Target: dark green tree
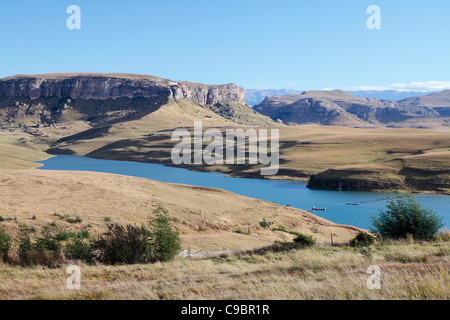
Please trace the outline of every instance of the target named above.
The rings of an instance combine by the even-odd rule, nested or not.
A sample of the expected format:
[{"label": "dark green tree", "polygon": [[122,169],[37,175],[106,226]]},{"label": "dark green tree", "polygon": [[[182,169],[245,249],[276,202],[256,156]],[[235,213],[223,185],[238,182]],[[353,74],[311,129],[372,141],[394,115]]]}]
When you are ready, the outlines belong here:
[{"label": "dark green tree", "polygon": [[159,261],[168,261],[174,258],[181,248],[179,236],[177,231],[173,229],[170,220],[167,209],[166,209],[160,205],[154,210],[155,217],[150,220],[149,224],[152,241],[153,251],[155,259]]},{"label": "dark green tree", "polygon": [[412,235],[414,239],[423,240],[432,239],[442,226],[443,226],[442,219],[438,216],[429,208],[425,208],[411,195],[407,194],[407,195],[390,200],[389,200],[386,211],[381,211],[377,217],[372,217],[373,231],[378,233],[384,237],[396,239],[406,238],[408,234]]}]

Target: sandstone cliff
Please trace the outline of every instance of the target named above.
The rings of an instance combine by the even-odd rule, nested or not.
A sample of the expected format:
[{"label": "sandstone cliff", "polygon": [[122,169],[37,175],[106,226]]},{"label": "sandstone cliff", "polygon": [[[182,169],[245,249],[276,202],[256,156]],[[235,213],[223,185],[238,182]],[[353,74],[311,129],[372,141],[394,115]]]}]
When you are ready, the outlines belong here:
[{"label": "sandstone cliff", "polygon": [[22,75],[6,78],[0,80],[0,96],[32,99],[56,97],[61,98],[102,100],[124,98],[153,98],[157,96],[162,96],[178,98],[188,98],[203,106],[223,102],[236,102],[245,104],[244,90],[239,88],[235,84],[217,85],[208,85],[185,82],[177,82],[152,76],[148,76],[121,74],[46,74],[44,75]]},{"label": "sandstone cliff", "polygon": [[[0,79],[0,126],[12,126],[23,125],[32,126],[82,120],[94,124],[116,121],[120,121],[144,116],[157,110],[171,99],[175,101],[186,100],[205,108],[213,107],[221,112],[225,104],[233,104],[236,109],[241,109],[250,114],[255,113],[245,102],[244,91],[234,84],[216,85],[209,85],[187,82],[179,82],[146,75],[122,74],[88,74],[61,74],[21,75]],[[265,122],[271,123],[268,117]],[[264,118],[259,114],[255,114],[259,117]]]}]

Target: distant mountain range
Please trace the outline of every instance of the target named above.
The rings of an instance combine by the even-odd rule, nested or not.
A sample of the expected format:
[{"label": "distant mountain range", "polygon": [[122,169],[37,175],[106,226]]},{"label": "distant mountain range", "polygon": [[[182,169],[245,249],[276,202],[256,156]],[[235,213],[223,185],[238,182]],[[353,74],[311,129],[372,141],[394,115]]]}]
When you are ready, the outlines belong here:
[{"label": "distant mountain range", "polygon": [[[368,90],[366,91],[346,91],[349,93],[357,97],[372,98],[383,100],[390,100],[397,101],[408,98],[427,95],[436,91],[408,91],[386,90],[381,91],[375,90]],[[246,102],[252,106],[254,106],[260,103],[268,96],[273,96],[296,95],[301,94],[305,91],[294,90],[290,89],[267,89],[263,90],[255,89],[245,90],[245,98]]]},{"label": "distant mountain range", "polygon": [[[142,118],[163,108],[166,113],[168,104],[172,106],[172,111],[167,116],[181,123],[181,118],[185,121],[214,119],[224,125],[232,123],[256,126],[279,126],[279,122],[289,125],[304,124],[316,124],[361,127],[389,126],[394,127],[437,128],[448,127],[450,122],[450,90],[396,100],[361,97],[354,94],[367,95],[371,92],[358,91],[353,94],[340,90],[307,91],[303,92],[292,90],[251,90],[245,91],[234,84],[212,85],[170,80],[147,75],[123,74],[80,74],[69,74],[21,75],[0,79],[0,128],[28,127],[38,128],[77,121],[81,121],[94,128]],[[261,99],[264,95],[263,101],[251,108],[247,103]],[[383,97],[392,96],[400,97],[396,93],[384,91]]]},{"label": "distant mountain range", "polygon": [[361,127],[379,126],[431,128],[449,126],[450,114],[450,90],[429,94],[425,96],[407,98],[397,101],[358,97],[347,92],[339,90],[326,90],[324,91],[306,91],[301,94],[266,97],[264,101],[253,107],[256,111],[277,121],[281,120],[284,124],[311,124],[334,125]]}]

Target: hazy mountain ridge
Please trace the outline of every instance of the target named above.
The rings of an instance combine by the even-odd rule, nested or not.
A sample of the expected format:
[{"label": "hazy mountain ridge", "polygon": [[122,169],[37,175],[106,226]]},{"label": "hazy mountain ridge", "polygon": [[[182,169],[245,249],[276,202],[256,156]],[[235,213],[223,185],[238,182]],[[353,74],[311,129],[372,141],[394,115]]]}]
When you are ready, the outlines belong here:
[{"label": "hazy mountain ridge", "polygon": [[252,106],[254,106],[258,104],[264,100],[266,96],[278,96],[293,95],[300,94],[304,91],[295,90],[291,89],[261,89],[263,90],[257,89],[249,89],[245,90],[245,99],[248,104]]},{"label": "hazy mountain ridge", "polygon": [[[289,124],[302,124],[311,123],[329,125],[369,126],[374,125],[392,125],[422,118],[438,118],[450,115],[450,89],[420,97],[409,98],[398,101],[385,100],[357,97],[347,92],[340,90],[326,90],[324,91],[307,91],[300,95],[266,97],[264,101],[254,107],[255,110],[276,120],[280,120]],[[319,104],[322,108],[318,109]],[[335,107],[330,108],[331,104]]]},{"label": "hazy mountain ridge", "polygon": [[[387,90],[361,90],[357,91],[345,91],[357,97],[368,98],[373,98],[381,100],[390,100],[397,101],[402,100],[408,98],[422,96],[427,95],[437,91],[409,91]],[[252,106],[254,106],[260,103],[268,96],[274,96],[297,95],[301,95],[304,91],[289,89],[249,89],[245,91],[245,96],[246,102]]]}]

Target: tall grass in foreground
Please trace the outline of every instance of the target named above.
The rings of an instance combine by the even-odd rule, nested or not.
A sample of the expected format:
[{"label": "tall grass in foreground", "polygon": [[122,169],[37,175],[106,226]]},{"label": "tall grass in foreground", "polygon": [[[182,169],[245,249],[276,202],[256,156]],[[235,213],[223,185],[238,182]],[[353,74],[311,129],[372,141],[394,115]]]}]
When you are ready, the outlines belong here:
[{"label": "tall grass in foreground", "polygon": [[[7,299],[201,299],[441,299],[449,300],[450,296],[448,286],[449,280],[450,244],[446,242],[424,242],[409,244],[403,241],[386,244],[378,244],[371,246],[372,256],[362,255],[360,248],[344,247],[314,247],[281,252],[269,252],[258,254],[245,252],[225,254],[207,259],[176,258],[170,262],[162,263],[113,266],[81,264],[82,279],[80,291],[69,291],[65,285],[66,277],[65,268],[48,269],[38,268],[15,268],[6,264],[0,265],[0,297]],[[383,272],[381,290],[369,290],[366,285],[369,274],[365,273],[369,265],[377,264]]]}]

